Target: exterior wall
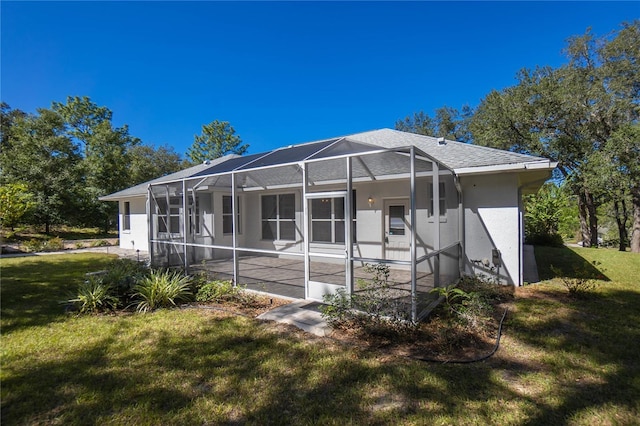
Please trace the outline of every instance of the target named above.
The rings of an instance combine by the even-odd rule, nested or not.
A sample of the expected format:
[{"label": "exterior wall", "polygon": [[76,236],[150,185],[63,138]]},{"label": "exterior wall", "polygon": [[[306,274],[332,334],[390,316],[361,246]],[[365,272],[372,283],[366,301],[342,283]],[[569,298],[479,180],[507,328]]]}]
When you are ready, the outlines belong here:
[{"label": "exterior wall", "polygon": [[[518,180],[517,174],[512,173],[486,175],[462,176],[461,183],[463,188],[465,247],[465,272],[489,275],[495,277],[497,273],[501,283],[520,286],[520,226]],[[492,249],[498,249],[501,254],[502,266],[498,269],[493,270]]]},{"label": "exterior wall", "polygon": [[[146,205],[146,196],[141,197],[135,197],[124,199],[118,201],[119,207],[119,242],[121,248],[130,249],[138,249],[142,251],[149,251],[148,238],[148,231]],[[124,202],[130,202],[130,230],[124,230]]]}]

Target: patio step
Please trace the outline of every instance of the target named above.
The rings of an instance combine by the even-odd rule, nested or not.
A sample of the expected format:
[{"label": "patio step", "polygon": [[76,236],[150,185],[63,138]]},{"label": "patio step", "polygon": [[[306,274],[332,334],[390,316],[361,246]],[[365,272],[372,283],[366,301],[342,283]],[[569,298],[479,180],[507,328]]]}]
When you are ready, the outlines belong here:
[{"label": "patio step", "polygon": [[318,308],[320,303],[306,300],[299,300],[286,305],[283,305],[260,315],[256,318],[263,320],[269,320],[293,325],[305,331],[318,336],[324,336],[329,334],[329,327],[327,323],[322,317]]}]

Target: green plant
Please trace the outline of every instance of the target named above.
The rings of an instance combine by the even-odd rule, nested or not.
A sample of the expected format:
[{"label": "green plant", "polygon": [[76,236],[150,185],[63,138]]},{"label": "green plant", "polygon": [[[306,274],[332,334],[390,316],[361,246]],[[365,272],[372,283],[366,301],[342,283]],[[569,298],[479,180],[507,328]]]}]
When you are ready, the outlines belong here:
[{"label": "green plant", "polygon": [[59,251],[64,250],[64,241],[62,238],[58,237],[54,237],[44,242],[41,249],[43,251]]},{"label": "green plant", "polygon": [[325,305],[322,309],[322,316],[334,327],[355,327],[368,334],[393,334],[415,326],[411,320],[411,312],[406,299],[406,295],[392,288],[388,281],[389,273],[389,267],[384,264],[369,265],[365,263],[364,270],[372,274],[372,278],[368,280],[357,280],[357,291],[350,295],[340,288],[335,294],[325,295],[323,299]]},{"label": "green plant", "polygon": [[85,247],[83,243],[82,242],[79,242],[75,243],[75,248],[77,249],[81,249]]},{"label": "green plant", "polygon": [[105,240],[101,239],[97,239],[99,240],[95,240],[90,243],[90,247],[99,247],[110,246],[109,242]]},{"label": "green plant", "polygon": [[448,286],[442,287],[438,287],[431,290],[431,293],[435,293],[439,296],[444,297],[445,307],[449,313],[455,313],[455,304],[470,298],[470,294],[452,284]]},{"label": "green plant", "polygon": [[142,281],[149,273],[149,269],[146,264],[135,261],[131,259],[119,258],[109,264],[104,275],[102,276],[102,280],[113,288],[116,294],[124,303],[132,296],[134,286]]},{"label": "green plant", "polygon": [[118,299],[113,293],[112,287],[102,281],[102,277],[96,276],[92,276],[79,285],[76,297],[68,300],[72,304],[76,305],[80,313],[92,313],[115,309],[118,304]]},{"label": "green plant", "polygon": [[43,242],[40,240],[34,238],[29,240],[22,243],[22,248],[27,252],[40,252],[43,248]]},{"label": "green plant", "polygon": [[[551,271],[557,276],[568,291],[571,296],[576,298],[585,296],[592,290],[596,288],[597,284],[596,280],[593,279],[588,276],[588,272],[583,268],[578,267],[574,267],[573,272],[570,277],[560,269],[550,265]],[[597,262],[593,261],[594,266],[597,266]]]},{"label": "green plant", "polygon": [[232,297],[237,294],[240,290],[238,287],[234,287],[232,282],[229,280],[215,280],[201,285],[196,294],[196,300],[200,302],[219,302]]},{"label": "green plant", "polygon": [[156,270],[151,273],[134,286],[134,299],[138,299],[137,310],[140,312],[145,312],[157,309],[157,308],[175,306],[178,301],[188,300],[192,293],[190,289],[191,281],[190,277],[179,272]]}]

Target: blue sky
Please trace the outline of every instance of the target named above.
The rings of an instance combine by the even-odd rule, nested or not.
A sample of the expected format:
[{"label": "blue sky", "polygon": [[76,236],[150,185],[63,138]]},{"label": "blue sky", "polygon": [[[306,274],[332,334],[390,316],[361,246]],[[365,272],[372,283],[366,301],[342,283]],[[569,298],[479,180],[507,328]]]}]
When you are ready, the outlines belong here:
[{"label": "blue sky", "polygon": [[256,2],[1,2],[1,99],[14,107],[30,112],[71,96],[85,96],[113,110],[116,125],[129,124],[130,133],[153,145],[169,144],[183,154],[203,125],[215,119],[229,121],[253,153],[286,145],[392,126],[396,120],[423,109],[431,115],[438,106],[476,106],[489,91],[513,85],[518,69],[540,65],[560,66],[564,61],[561,51],[568,37],[583,34],[588,26],[599,36],[619,28],[621,22],[640,18],[639,2],[352,2]]}]

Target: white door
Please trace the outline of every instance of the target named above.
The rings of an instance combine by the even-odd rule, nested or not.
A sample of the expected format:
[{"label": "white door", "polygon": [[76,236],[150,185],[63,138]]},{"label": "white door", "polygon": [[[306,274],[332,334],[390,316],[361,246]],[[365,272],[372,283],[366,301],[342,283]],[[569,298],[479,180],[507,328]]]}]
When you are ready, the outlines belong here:
[{"label": "white door", "polygon": [[385,200],[385,205],[384,210],[385,214],[384,219],[384,255],[386,259],[395,260],[410,260],[410,231],[409,227],[410,219],[410,203],[408,199],[392,199],[390,200]]}]

